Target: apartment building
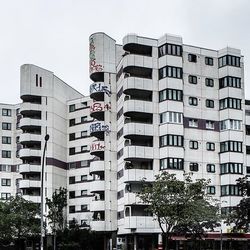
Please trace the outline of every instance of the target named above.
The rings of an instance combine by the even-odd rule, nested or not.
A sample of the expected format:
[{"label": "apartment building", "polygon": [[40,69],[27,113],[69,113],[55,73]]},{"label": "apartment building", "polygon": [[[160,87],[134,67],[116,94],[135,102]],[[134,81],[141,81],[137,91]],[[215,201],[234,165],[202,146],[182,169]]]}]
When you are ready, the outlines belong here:
[{"label": "apartment building", "polygon": [[[11,179],[11,189],[2,184],[0,191],[6,198],[16,193],[15,179],[22,177],[18,187],[25,199],[40,203],[40,186],[41,159],[45,135],[50,134],[46,156],[45,179],[45,197],[51,197],[52,193],[61,186],[68,189],[67,219],[70,224],[75,219],[82,228],[90,228],[103,236],[105,247],[115,246],[130,249],[151,249],[157,245],[161,230],[151,214],[145,212],[146,206],[140,202],[136,194],[140,191],[142,178],[151,183],[157,174],[167,170],[183,179],[183,173],[191,172],[194,179],[201,178],[211,179],[207,192],[220,201],[222,212],[227,214],[241,199],[239,188],[235,184],[236,179],[250,173],[250,101],[245,101],[244,62],[240,50],[231,48],[215,50],[186,45],[179,36],[165,35],[158,39],[147,38],[132,34],[125,36],[121,45],[104,33],[96,33],[90,36],[90,96],[85,96],[75,90],[49,71],[34,65],[22,65],[21,70],[21,85],[20,96],[23,102],[19,105],[0,105],[2,115],[2,153],[1,166],[8,165],[9,172],[0,172],[2,183],[10,183],[4,179]],[[224,234],[231,229],[223,225],[222,230]],[[6,127],[5,123],[11,123],[11,130],[7,132]],[[219,238],[220,231],[210,237]],[[5,158],[8,150],[11,158]]]}]

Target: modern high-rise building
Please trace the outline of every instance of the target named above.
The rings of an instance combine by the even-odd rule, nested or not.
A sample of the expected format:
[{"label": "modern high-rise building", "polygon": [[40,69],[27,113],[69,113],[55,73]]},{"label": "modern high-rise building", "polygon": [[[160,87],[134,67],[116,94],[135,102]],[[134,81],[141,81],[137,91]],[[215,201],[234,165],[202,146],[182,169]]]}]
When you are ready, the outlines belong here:
[{"label": "modern high-rise building", "polygon": [[[141,37],[135,34],[130,34],[124,37],[122,45],[118,45],[115,40],[104,33],[96,33],[90,36],[90,96],[86,97],[55,76],[52,72],[33,65],[22,65],[21,70],[21,98],[23,102],[19,105],[1,105],[2,139],[1,166],[7,166],[10,171],[19,170],[20,174],[9,172],[1,172],[1,184],[6,183],[5,179],[12,179],[10,192],[3,184],[0,190],[2,196],[8,198],[7,193],[15,194],[20,189],[25,199],[40,203],[40,185],[41,159],[45,135],[50,134],[46,156],[45,181],[44,197],[51,197],[52,193],[61,186],[67,188],[68,192],[67,218],[69,223],[75,218],[82,227],[88,227],[104,236],[106,246],[113,245],[119,247],[125,246],[129,249],[150,249],[157,245],[160,228],[153,216],[145,211],[146,206],[136,197],[142,186],[141,181],[153,182],[156,175],[164,171],[176,174],[179,178],[183,178],[183,173],[191,172],[194,179],[201,178],[211,179],[207,192],[220,201],[222,213],[227,213],[238,204],[241,198],[241,194],[235,180],[250,173],[250,101],[245,101],[244,62],[240,50],[226,47],[220,50],[207,49],[183,44],[181,36],[165,35],[159,39]],[[229,232],[230,228],[222,225],[223,234]],[[11,123],[11,132],[5,129],[7,123]],[[15,180],[21,177],[19,187],[15,186]],[[216,238],[221,236],[219,231],[210,236]]]}]

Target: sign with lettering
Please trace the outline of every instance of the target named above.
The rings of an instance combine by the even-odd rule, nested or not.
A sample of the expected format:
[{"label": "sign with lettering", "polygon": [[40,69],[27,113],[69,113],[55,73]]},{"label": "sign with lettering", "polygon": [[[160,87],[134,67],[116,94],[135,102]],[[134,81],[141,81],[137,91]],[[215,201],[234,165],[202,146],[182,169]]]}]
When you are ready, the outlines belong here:
[{"label": "sign with lettering", "polygon": [[95,132],[106,132],[104,133],[109,134],[110,131],[109,126],[110,125],[106,125],[100,122],[94,122],[96,123],[92,123],[90,126],[90,133]]},{"label": "sign with lettering", "polygon": [[91,145],[90,150],[91,152],[100,151],[104,151],[105,147],[104,142],[102,141],[95,141],[97,142],[93,142]]},{"label": "sign with lettering", "polygon": [[105,86],[103,82],[94,82],[96,83],[92,83],[90,86],[90,94],[100,92],[102,92],[108,95],[109,96],[111,96],[111,92],[108,86]]},{"label": "sign with lettering", "polygon": [[104,102],[95,102],[91,105],[90,110],[91,113],[96,112],[106,111],[111,109],[111,107],[110,103],[105,104]]}]

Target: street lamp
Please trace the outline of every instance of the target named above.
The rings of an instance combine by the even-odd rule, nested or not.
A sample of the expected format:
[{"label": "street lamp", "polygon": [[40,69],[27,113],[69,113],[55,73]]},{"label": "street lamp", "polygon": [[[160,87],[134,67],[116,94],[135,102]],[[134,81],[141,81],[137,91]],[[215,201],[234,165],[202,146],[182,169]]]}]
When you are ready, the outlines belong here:
[{"label": "street lamp", "polygon": [[40,191],[41,199],[41,207],[40,205],[41,211],[41,229],[40,227],[41,233],[41,237],[40,242],[41,240],[40,245],[41,245],[40,249],[43,250],[43,233],[44,229],[43,212],[43,197],[44,181],[44,166],[45,154],[47,147],[47,143],[49,139],[49,135],[47,134],[46,133],[44,140],[45,138],[45,141],[43,153],[42,157],[41,172],[41,187]]}]

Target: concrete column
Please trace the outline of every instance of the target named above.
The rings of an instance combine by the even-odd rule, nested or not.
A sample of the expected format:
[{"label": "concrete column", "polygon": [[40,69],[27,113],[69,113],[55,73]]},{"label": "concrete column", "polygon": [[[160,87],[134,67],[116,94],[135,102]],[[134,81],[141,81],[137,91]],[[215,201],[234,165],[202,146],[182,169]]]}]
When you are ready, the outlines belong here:
[{"label": "concrete column", "polygon": [[162,234],[160,234],[162,233],[158,234],[158,250],[163,250],[163,245],[162,238]]},{"label": "concrete column", "polygon": [[137,250],[137,238],[135,233],[134,238],[134,250]]}]

